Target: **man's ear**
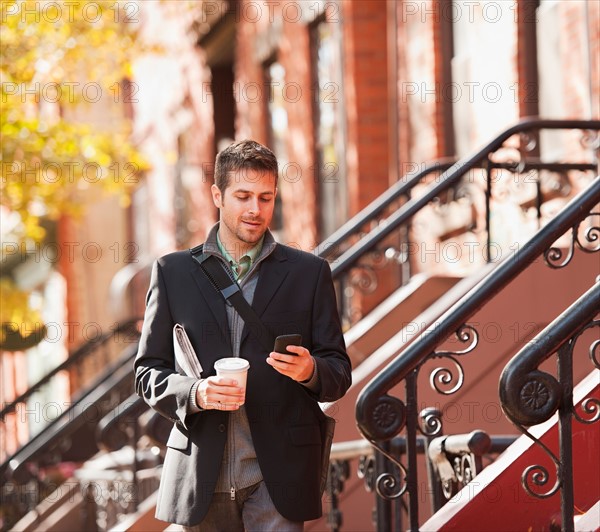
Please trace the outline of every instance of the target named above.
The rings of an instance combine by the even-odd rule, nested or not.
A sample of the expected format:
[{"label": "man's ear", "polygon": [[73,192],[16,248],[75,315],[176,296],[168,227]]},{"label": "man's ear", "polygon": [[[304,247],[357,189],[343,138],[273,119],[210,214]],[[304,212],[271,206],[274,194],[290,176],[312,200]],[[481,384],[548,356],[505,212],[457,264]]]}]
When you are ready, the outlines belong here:
[{"label": "man's ear", "polygon": [[222,205],[222,195],[220,190],[215,183],[211,187],[211,191],[214,205],[218,208],[220,209]]}]

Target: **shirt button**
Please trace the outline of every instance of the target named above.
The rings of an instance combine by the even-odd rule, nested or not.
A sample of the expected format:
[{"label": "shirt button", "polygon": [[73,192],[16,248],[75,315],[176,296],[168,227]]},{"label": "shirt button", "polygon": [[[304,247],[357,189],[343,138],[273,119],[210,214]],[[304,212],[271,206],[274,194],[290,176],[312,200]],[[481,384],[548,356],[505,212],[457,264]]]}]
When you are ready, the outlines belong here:
[{"label": "shirt button", "polygon": [[224,424],[219,424],[218,429],[220,432],[224,432],[226,428]]}]

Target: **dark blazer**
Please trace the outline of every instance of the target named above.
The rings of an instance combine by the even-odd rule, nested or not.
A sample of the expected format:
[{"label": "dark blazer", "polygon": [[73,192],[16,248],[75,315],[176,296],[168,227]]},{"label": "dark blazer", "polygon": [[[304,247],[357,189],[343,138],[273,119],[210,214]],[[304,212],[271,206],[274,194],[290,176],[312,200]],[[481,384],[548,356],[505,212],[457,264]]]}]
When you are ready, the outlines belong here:
[{"label": "dark blazer", "polygon": [[[320,386],[318,392],[312,392],[302,385],[279,373],[266,363],[268,352],[245,327],[239,353],[250,361],[245,405],[255,449],[265,484],[278,511],[289,520],[302,521],[321,517],[321,436],[319,423],[325,416],[317,403],[334,401],[342,397],[351,384],[351,365],[346,352],[338,315],[329,264],[316,256],[277,244],[273,252],[261,262],[258,281],[252,307],[274,335],[300,333],[305,346],[316,360]],[[147,305],[139,350],[135,362],[136,391],[154,409],[175,423],[168,440],[159,493],[156,515],[160,520],[190,526],[198,524],[206,514],[216,484],[226,441],[229,413],[215,410],[207,410],[187,415],[190,390],[196,379],[185,376],[175,364],[171,332],[175,323],[184,325],[203,367],[203,377],[214,375],[214,361],[232,354],[224,300],[207,279],[189,251],[181,251],[161,257],[154,263],[147,300]]]}]

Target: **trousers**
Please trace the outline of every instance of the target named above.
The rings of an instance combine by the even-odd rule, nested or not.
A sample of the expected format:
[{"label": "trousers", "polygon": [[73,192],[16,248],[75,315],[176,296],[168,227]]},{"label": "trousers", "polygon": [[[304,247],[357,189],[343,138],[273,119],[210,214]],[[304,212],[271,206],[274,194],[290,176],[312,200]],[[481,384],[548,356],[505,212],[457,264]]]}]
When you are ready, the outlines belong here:
[{"label": "trousers", "polygon": [[277,511],[270,497],[264,481],[247,488],[237,490],[235,500],[231,500],[230,493],[214,493],[208,512],[203,521],[197,525],[190,527],[181,527],[184,532],[296,532],[302,532],[304,528],[303,522],[295,522],[286,519]]}]

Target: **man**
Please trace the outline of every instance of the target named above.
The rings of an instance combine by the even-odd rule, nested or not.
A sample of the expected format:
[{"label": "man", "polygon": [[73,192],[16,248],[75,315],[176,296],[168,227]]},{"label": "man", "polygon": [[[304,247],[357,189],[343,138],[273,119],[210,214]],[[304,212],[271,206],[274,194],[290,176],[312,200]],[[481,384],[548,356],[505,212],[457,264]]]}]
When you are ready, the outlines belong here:
[{"label": "man", "polygon": [[[217,156],[212,198],[220,213],[220,222],[211,230],[201,252],[216,256],[237,281],[244,296],[273,336],[295,333],[302,334],[302,345],[287,348],[293,355],[268,351],[235,310],[214,287],[191,254],[199,249],[171,253],[154,262],[144,324],[135,366],[136,390],[153,409],[175,422],[167,443],[156,514],[159,519],[183,525],[185,530],[252,530],[301,531],[304,521],[321,517],[321,423],[325,418],[317,402],[335,401],[344,395],[351,383],[351,369],[341,330],[330,269],[323,259],[276,243],[268,228],[272,218],[277,187],[278,164],[271,150],[253,141],[241,141],[226,148]],[[201,380],[180,374],[175,369],[172,330],[175,323],[183,325],[203,367]],[[234,379],[215,376],[214,362],[222,357],[244,357],[250,364],[245,391]]]}]

